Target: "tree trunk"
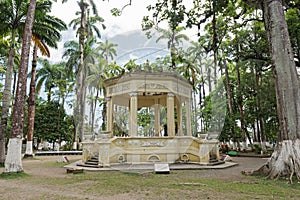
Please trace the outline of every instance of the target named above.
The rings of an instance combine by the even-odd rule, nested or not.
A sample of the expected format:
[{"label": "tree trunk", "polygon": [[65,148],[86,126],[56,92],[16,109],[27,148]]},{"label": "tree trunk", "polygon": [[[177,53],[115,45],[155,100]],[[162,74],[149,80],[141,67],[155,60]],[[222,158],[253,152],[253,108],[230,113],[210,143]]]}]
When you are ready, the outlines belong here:
[{"label": "tree trunk", "polygon": [[35,44],[33,51],[33,56],[32,65],[31,76],[30,89],[28,101],[28,127],[27,134],[26,149],[24,157],[32,157],[33,155],[33,140],[34,126],[35,114],[36,94],[35,86],[36,78],[36,74],[37,54],[37,49]]},{"label": "tree trunk", "polygon": [[241,87],[240,72],[239,66],[237,64],[236,69],[237,76],[238,88],[237,97],[238,103],[238,107],[240,115],[241,130],[242,134],[242,150],[246,150],[246,141],[245,124],[244,116],[243,103],[242,91]]},{"label": "tree trunk", "polygon": [[[225,76],[226,82],[226,86],[227,100],[229,112],[230,118],[234,118],[234,115],[232,101],[232,93],[230,83],[228,68],[226,61],[227,60],[224,60]],[[235,126],[231,126],[231,132],[234,138],[236,137],[234,127]]]},{"label": "tree trunk", "polygon": [[217,84],[217,75],[218,59],[218,47],[217,42],[218,44],[217,34],[217,30],[216,13],[216,0],[213,0],[213,4],[212,2],[213,8],[213,17],[212,21],[213,37],[212,45],[214,61],[213,68],[214,66],[214,73],[213,82],[215,88]]},{"label": "tree trunk", "polygon": [[280,0],[263,0],[263,6],[264,18],[273,64],[275,67],[274,71],[275,77],[276,94],[278,115],[280,128],[279,133],[279,141],[277,146],[272,155],[271,159],[257,171],[264,174],[265,174],[270,178],[276,178],[282,176],[289,177],[290,183],[294,174],[295,174],[299,182],[300,180],[300,119],[300,95],[299,82],[288,32],[287,25],[283,11],[283,7]]},{"label": "tree trunk", "polygon": [[12,45],[9,52],[8,61],[5,79],[5,86],[3,96],[2,111],[0,129],[0,165],[4,165],[5,160],[6,148],[7,125],[7,124],[9,112],[9,109],[11,101],[11,95],[12,77],[14,61],[15,50],[14,45],[14,38],[12,38]]},{"label": "tree trunk", "polygon": [[92,131],[94,132],[95,119],[95,115],[97,106],[97,102],[99,95],[99,91],[100,90],[96,89],[96,93],[95,100],[91,100],[95,102],[92,103],[94,104],[92,110],[93,108],[92,113]]},{"label": "tree trunk", "polygon": [[233,116],[233,112],[232,99],[232,94],[230,84],[228,69],[228,67],[225,61],[224,63],[225,73],[226,83],[227,99],[228,106],[230,115]]},{"label": "tree trunk", "polygon": [[23,171],[22,163],[21,158],[21,151],[22,139],[24,120],[24,110],[26,90],[27,76],[30,47],[31,38],[32,34],[32,30],[36,5],[36,0],[30,0],[30,4],[29,6],[25,23],[24,34],[22,44],[22,49],[20,65],[16,95],[13,109],[12,118],[12,130],[8,145],[7,157],[5,161],[5,172],[19,172]]},{"label": "tree trunk", "polygon": [[84,129],[85,101],[85,80],[84,59],[84,46],[85,38],[86,32],[85,34],[86,22],[86,10],[88,6],[83,0],[80,1],[82,2],[79,3],[81,11],[81,24],[79,32],[79,39],[80,62],[78,68],[77,76],[76,78],[77,92],[76,96],[77,100],[75,110],[75,133],[73,145],[73,149],[77,149],[77,145],[78,137],[82,139]]}]

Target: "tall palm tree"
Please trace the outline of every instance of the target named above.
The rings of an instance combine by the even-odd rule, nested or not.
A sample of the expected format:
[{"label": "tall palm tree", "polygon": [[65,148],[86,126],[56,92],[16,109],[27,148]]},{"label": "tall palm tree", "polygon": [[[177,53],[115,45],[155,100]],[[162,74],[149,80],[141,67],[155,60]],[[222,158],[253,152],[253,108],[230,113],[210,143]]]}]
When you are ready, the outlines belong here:
[{"label": "tall palm tree", "polygon": [[[24,31],[26,27],[25,20],[29,6],[29,1],[11,0],[10,0],[0,2],[1,12],[0,20],[1,22],[1,28],[0,32],[6,34],[10,35],[11,43],[8,59],[8,63],[6,72],[4,96],[3,103],[3,107],[1,119],[0,132],[0,164],[4,162],[5,157],[5,142],[8,112],[11,99],[11,95],[12,75],[14,69],[16,53],[15,53],[18,42],[26,32]],[[48,5],[50,1],[38,1],[36,8],[37,10],[41,10],[40,14],[42,14],[45,9]],[[34,8],[36,3],[31,1],[30,1],[30,3],[34,3]],[[16,80],[16,77],[13,79]],[[28,64],[25,65],[28,66]]]},{"label": "tall palm tree", "polygon": [[76,133],[75,140],[73,145],[73,149],[77,149],[77,137],[78,135],[81,139],[82,138],[84,127],[85,104],[86,88],[84,80],[85,80],[84,65],[84,57],[85,59],[84,51],[85,47],[84,46],[86,37],[88,32],[86,27],[87,23],[87,17],[86,15],[88,6],[91,5],[92,7],[93,12],[96,16],[98,15],[96,6],[93,0],[89,0],[88,3],[84,0],[81,0],[77,2],[80,8],[80,20],[79,29],[78,27],[77,32],[79,35],[79,60],[78,71],[76,79],[76,85],[77,89],[76,96],[76,105],[74,111],[74,117],[76,121]]},{"label": "tall palm tree", "polygon": [[43,10],[40,9],[36,11],[35,16],[36,14],[35,22],[33,28],[33,32],[32,39],[34,43],[33,51],[33,55],[31,75],[30,89],[28,101],[28,123],[27,140],[26,149],[24,157],[33,157],[32,143],[34,128],[35,105],[36,103],[36,90],[35,90],[37,55],[37,49],[39,49],[43,55],[50,57],[50,52],[48,46],[55,48],[57,48],[57,43],[61,38],[60,31],[67,29],[66,24],[61,20],[53,16],[48,15],[43,13],[51,11],[51,5],[52,5],[50,1],[44,1],[45,7]]},{"label": "tall palm tree", "polygon": [[12,117],[12,130],[10,138],[8,143],[8,147],[7,156],[5,160],[5,169],[4,171],[9,173],[14,172],[19,172],[23,171],[23,168],[21,158],[21,150],[23,130],[24,118],[24,110],[26,89],[27,77],[28,65],[31,39],[32,35],[32,29],[34,21],[34,17],[36,6],[37,0],[31,0],[29,5],[25,23],[24,34],[22,41],[22,47],[21,60],[19,72],[18,77],[18,81],[15,101],[14,103]]},{"label": "tall palm tree", "polygon": [[[98,63],[94,64],[91,63],[88,65],[89,69],[89,74],[86,79],[87,82],[89,86],[91,93],[91,106],[90,111],[91,109],[91,130],[93,133],[94,129],[95,113],[96,112],[97,102],[99,100],[99,96],[102,94],[106,95],[105,94],[104,87],[104,80],[108,78],[108,76],[105,69],[107,65],[106,64],[106,60],[100,57],[98,59]],[[93,94],[93,89],[95,89],[96,93],[95,97]],[[105,120],[106,119],[103,119],[103,123]]]},{"label": "tall palm tree", "polygon": [[[67,58],[66,66],[68,69],[70,75],[76,75],[76,104],[74,108],[74,117],[76,124],[76,132],[74,138],[74,142],[73,149],[77,148],[77,142],[78,136],[82,137],[82,135],[78,135],[78,133],[83,133],[83,128],[84,113],[79,113],[79,109],[84,111],[85,97],[85,77],[88,71],[87,65],[90,63],[95,63],[96,59],[95,58],[99,56],[93,48],[96,41],[94,37],[86,39],[85,43],[83,53],[84,51],[84,62],[81,66],[81,59],[80,55],[81,53],[80,44],[74,41],[69,41],[64,44],[65,51],[62,58]],[[81,80],[80,83],[84,83],[79,87],[79,80]],[[82,104],[78,102],[83,102]]]},{"label": "tall palm tree", "polygon": [[[100,45],[96,48],[96,51],[100,51],[100,56],[103,58],[100,60],[104,61],[105,68],[103,70],[106,72],[101,72],[103,73],[102,74],[106,74],[106,76],[102,76],[99,72],[98,75],[100,80],[98,81],[102,82],[105,80],[103,79],[114,76],[118,75],[123,72],[122,71],[119,66],[114,63],[109,64],[109,61],[114,59],[113,58],[117,55],[117,52],[115,48],[117,45],[118,44],[110,43],[106,38],[105,42],[101,42],[97,43]],[[102,123],[102,128],[104,128],[106,123],[106,115],[107,105],[105,100],[103,103],[102,119],[103,125]],[[103,82],[99,85],[100,86],[103,88],[97,88],[99,89],[104,90]],[[106,94],[105,90],[103,93],[104,95]],[[96,76],[92,76],[95,78],[96,78]],[[99,71],[102,69],[98,69]]]},{"label": "tall palm tree", "polygon": [[15,47],[17,42],[18,34],[20,31],[20,24],[25,21],[28,4],[28,1],[16,0],[9,0],[5,1],[0,2],[1,13],[0,18],[1,24],[0,35],[10,35],[10,48],[9,52],[8,57],[7,67],[5,75],[5,85],[3,97],[2,110],[0,129],[0,164],[4,164],[5,158],[5,149],[7,130],[7,121],[9,113],[9,109],[11,101],[11,94],[12,78],[14,62],[15,51]]}]

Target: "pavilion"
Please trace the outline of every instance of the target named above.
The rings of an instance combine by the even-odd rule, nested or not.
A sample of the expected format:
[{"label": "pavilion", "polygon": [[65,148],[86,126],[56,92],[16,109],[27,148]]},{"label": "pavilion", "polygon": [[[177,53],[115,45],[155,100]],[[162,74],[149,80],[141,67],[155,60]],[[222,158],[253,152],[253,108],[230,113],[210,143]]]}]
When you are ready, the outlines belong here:
[{"label": "pavilion", "polygon": [[[151,163],[155,162],[168,163],[176,163],[181,162],[188,163],[209,164],[212,159],[219,160],[218,139],[213,139],[209,140],[204,138],[195,137],[195,133],[192,133],[192,113],[191,109],[192,93],[192,85],[185,79],[175,73],[169,72],[136,71],[120,76],[108,79],[104,82],[106,94],[105,94],[107,106],[107,117],[106,131],[99,133],[95,139],[86,138],[82,143],[83,147],[83,163],[94,157],[98,157],[98,165],[105,167],[120,163],[135,164]],[[140,131],[138,123],[138,111],[143,108],[148,108],[153,110],[154,116],[152,129],[150,134],[145,135]],[[116,135],[114,131],[117,125],[115,121],[117,113],[117,106],[125,107],[128,111],[126,119],[128,120],[123,135]],[[162,116],[162,109],[166,110],[166,114]]]}]

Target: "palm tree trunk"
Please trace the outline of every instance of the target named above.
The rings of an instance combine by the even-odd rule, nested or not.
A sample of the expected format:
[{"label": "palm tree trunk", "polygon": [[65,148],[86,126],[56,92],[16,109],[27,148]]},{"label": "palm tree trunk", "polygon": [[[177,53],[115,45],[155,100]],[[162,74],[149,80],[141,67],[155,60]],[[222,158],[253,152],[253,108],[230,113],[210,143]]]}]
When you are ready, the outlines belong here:
[{"label": "palm tree trunk", "polygon": [[23,130],[24,120],[24,110],[26,89],[27,77],[28,65],[30,49],[30,45],[35,12],[36,4],[36,0],[30,0],[30,4],[29,6],[25,23],[24,34],[22,44],[22,49],[20,67],[19,71],[17,88],[15,101],[14,104],[12,116],[12,130],[8,145],[7,157],[5,161],[5,172],[19,172],[23,171],[23,168],[21,158],[21,150]]},{"label": "palm tree trunk", "polygon": [[27,138],[26,149],[24,157],[32,157],[33,155],[33,138],[34,128],[35,112],[36,94],[35,87],[36,75],[37,55],[37,48],[35,44],[33,51],[32,69],[31,74],[30,90],[29,94],[28,103],[28,123]]},{"label": "palm tree trunk", "polygon": [[2,111],[0,129],[0,165],[4,165],[5,160],[6,148],[7,125],[7,124],[9,112],[9,109],[11,101],[11,95],[12,77],[15,51],[14,44],[14,34],[12,34],[12,45],[9,52],[7,68],[6,72],[5,85],[3,96]]},{"label": "palm tree trunk", "polygon": [[[18,74],[17,69],[13,68],[13,80],[12,93],[11,93],[14,97],[15,95],[16,88],[17,78]],[[13,98],[12,105],[14,103],[14,99]]]},{"label": "palm tree trunk", "polygon": [[217,26],[216,17],[216,13],[215,9],[216,5],[214,4],[216,4],[216,0],[213,0],[213,17],[212,21],[213,37],[213,42],[212,47],[213,45],[212,49],[213,48],[214,63],[213,68],[214,66],[214,75],[213,79],[214,87],[216,87],[217,83],[217,69],[218,63],[216,62],[218,62],[217,58],[218,56],[217,37],[217,33],[216,28],[217,30],[216,24]]},{"label": "palm tree trunk", "polygon": [[82,139],[84,128],[84,119],[85,111],[84,113],[85,107],[85,85],[84,81],[85,81],[84,60],[84,47],[85,37],[86,17],[86,8],[89,6],[82,0],[81,0],[80,4],[81,12],[81,22],[79,40],[80,50],[79,48],[80,54],[80,61],[78,69],[78,73],[76,78],[77,90],[77,100],[75,110],[75,122],[76,126],[73,147],[73,149],[77,149],[77,145],[78,137]]}]

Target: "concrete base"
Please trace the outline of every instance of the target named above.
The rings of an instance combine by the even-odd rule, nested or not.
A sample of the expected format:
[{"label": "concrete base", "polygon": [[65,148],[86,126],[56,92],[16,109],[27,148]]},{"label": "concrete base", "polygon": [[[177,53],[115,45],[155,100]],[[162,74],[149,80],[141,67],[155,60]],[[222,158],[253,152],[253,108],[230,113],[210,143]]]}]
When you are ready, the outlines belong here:
[{"label": "concrete base", "polygon": [[220,160],[219,151],[219,141],[215,139],[209,140],[202,139],[190,136],[177,136],[173,137],[117,137],[104,139],[100,139],[93,141],[85,141],[82,143],[83,147],[83,163],[94,157],[97,157],[101,166],[106,167],[117,164],[137,164],[160,163],[167,163],[169,164],[181,162],[186,163],[209,164],[213,158],[215,160]]}]

